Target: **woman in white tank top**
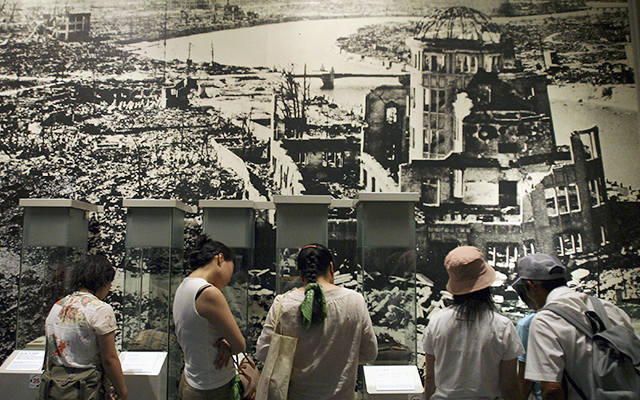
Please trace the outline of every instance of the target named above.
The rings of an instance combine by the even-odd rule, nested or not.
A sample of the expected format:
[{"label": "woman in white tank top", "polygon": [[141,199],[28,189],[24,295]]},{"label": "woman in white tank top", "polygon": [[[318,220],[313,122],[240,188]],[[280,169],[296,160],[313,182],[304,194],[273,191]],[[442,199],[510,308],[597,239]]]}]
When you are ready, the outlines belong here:
[{"label": "woman in white tank top", "polygon": [[241,352],[245,349],[245,340],[222,293],[223,288],[228,285],[234,270],[234,252],[223,244],[212,240],[206,234],[198,237],[194,249],[190,252],[186,261],[191,271],[177,289],[173,305],[173,314],[177,339],[183,351],[185,366],[179,388],[181,400],[233,400],[233,383],[236,372],[230,357]]}]

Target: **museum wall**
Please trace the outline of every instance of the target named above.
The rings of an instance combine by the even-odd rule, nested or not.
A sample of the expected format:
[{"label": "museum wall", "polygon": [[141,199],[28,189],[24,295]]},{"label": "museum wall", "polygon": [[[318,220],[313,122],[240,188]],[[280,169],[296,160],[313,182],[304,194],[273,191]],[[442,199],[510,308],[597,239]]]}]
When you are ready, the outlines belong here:
[{"label": "museum wall", "polygon": [[[354,199],[360,191],[399,191],[409,187],[423,195],[424,178],[435,171],[426,159],[405,169],[409,158],[403,135],[408,129],[401,110],[412,107],[398,77],[406,75],[411,62],[404,41],[422,18],[437,8],[460,4],[440,0],[429,7],[417,1],[400,2],[401,10],[373,5],[363,10],[358,2],[345,1],[340,9],[291,8],[289,17],[275,3],[240,1],[241,15],[224,8],[168,10],[149,1],[147,13],[137,12],[142,2],[120,1],[120,11],[88,1],[73,3],[73,12],[82,12],[91,3],[91,30],[77,41],[59,37],[63,30],[42,14],[55,12],[50,2],[33,0],[2,9],[0,25],[0,192],[0,305],[0,360],[4,360],[15,346],[21,263],[29,252],[23,248],[24,198],[73,199],[101,206],[100,212],[89,212],[88,252],[105,252],[119,271],[109,299],[122,322],[126,303],[122,283],[127,266],[125,199],[175,199],[194,207],[202,200],[249,200],[264,204],[277,195],[329,195],[337,199]],[[637,1],[628,12],[624,4],[596,2],[587,8],[520,18],[525,5],[492,19],[516,37],[516,55],[527,67],[547,75],[543,56],[559,55],[558,70],[547,78],[556,143],[572,162],[570,133],[599,127],[610,226],[607,238],[588,251],[563,254],[573,273],[572,287],[609,299],[626,308],[640,331],[640,206],[638,202],[640,138],[638,72],[638,21]],[[496,233],[502,226],[466,216],[459,220],[422,201],[416,205],[416,251],[412,269],[397,286],[415,282],[416,334],[419,339],[430,314],[448,304],[443,257],[454,246],[468,244],[481,246],[500,274],[494,289],[499,306],[515,321],[529,312],[508,286],[514,279],[514,261],[525,252],[525,244],[519,242],[515,253],[485,238],[507,237],[515,232]],[[248,342],[254,344],[276,289],[276,212],[262,209],[255,212],[255,250],[252,264],[240,271],[229,292],[238,297],[248,290],[248,308],[234,310],[244,321]],[[339,256],[339,284],[363,291],[362,274],[371,279],[370,301],[378,305],[394,305],[400,295],[376,276],[398,264],[397,254],[388,254],[389,263],[367,272],[356,262],[356,211],[350,207],[329,210],[329,243]],[[304,32],[325,36],[327,27],[311,17],[338,18],[332,25],[340,37],[332,42],[330,54],[319,56],[324,46],[310,46]],[[202,209],[184,214],[184,250],[188,250],[203,226]],[[389,75],[349,84],[351,78],[336,78],[330,90],[321,79],[332,68],[330,56],[341,63],[335,73]],[[375,317],[391,342],[394,329],[391,308],[380,307]],[[280,37],[260,30],[277,22],[283,42],[262,44],[256,36]],[[310,54],[306,60],[286,59],[291,65],[279,65],[273,54]],[[156,318],[151,299],[141,298],[148,310],[140,317],[147,321]],[[393,139],[381,146],[374,141],[384,140],[385,121],[394,127]],[[502,2],[482,1],[483,12],[496,12]],[[539,194],[544,205],[543,188],[518,196],[519,200]],[[166,19],[169,31],[158,31],[157,17]],[[479,191],[499,186],[497,182],[476,184]],[[516,234],[535,230],[523,220]],[[44,285],[54,276],[44,274],[33,277]],[[39,321],[48,310],[45,306],[29,319]],[[520,215],[534,215],[534,210],[523,209]],[[609,31],[606,41],[594,36]],[[569,53],[585,53],[579,58],[570,58]],[[523,40],[533,31],[539,36]]]}]

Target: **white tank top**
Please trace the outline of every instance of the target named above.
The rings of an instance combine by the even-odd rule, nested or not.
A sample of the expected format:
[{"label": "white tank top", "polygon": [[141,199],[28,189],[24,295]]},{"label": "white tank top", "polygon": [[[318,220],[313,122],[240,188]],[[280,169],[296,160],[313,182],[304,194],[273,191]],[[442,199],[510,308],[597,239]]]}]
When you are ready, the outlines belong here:
[{"label": "white tank top", "polygon": [[218,330],[206,319],[197,313],[195,305],[196,295],[199,289],[210,284],[205,279],[186,277],[177,289],[173,305],[173,314],[177,339],[184,353],[185,370],[184,370],[186,381],[194,388],[201,390],[210,390],[223,386],[233,379],[236,373],[232,362],[221,369],[215,369],[214,362],[218,352],[217,348],[213,346],[221,336]]}]

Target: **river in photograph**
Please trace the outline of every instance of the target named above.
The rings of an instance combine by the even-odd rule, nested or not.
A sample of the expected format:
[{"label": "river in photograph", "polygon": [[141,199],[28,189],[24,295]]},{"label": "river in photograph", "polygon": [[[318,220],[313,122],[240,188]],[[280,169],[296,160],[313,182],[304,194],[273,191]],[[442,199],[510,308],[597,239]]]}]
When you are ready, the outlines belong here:
[{"label": "river in photograph", "polygon": [[[420,18],[393,17],[321,20],[309,20],[226,30],[169,39],[155,42],[142,42],[130,47],[138,54],[161,60],[185,60],[189,57],[195,62],[210,62],[214,60],[220,64],[250,67],[263,67],[291,71],[300,74],[305,70],[309,73],[333,69],[338,73],[404,73],[401,65],[388,66],[381,61],[341,52],[335,40],[356,33],[359,27],[390,22],[406,22]],[[628,100],[622,108],[619,102],[608,104],[601,102],[592,104],[577,91],[575,95],[562,88],[563,99],[554,98],[556,87],[549,88],[555,130],[559,144],[568,144],[571,131],[589,128],[597,124],[600,129],[604,164],[607,179],[640,189],[640,163],[637,156],[640,152],[640,142],[636,91],[627,91]],[[322,90],[320,78],[311,78],[310,83],[311,95],[321,94],[343,107],[362,113],[365,95],[376,86],[400,84],[397,78],[336,78],[334,90]]]},{"label": "river in photograph", "polygon": [[[336,73],[402,73],[401,66],[397,65],[391,68],[379,61],[341,52],[337,45],[337,39],[355,33],[360,27],[389,22],[406,22],[420,18],[395,17],[359,18],[324,20],[310,20],[282,23],[219,31],[177,38],[167,39],[165,48],[163,41],[136,43],[136,53],[156,59],[177,60],[185,61],[189,56],[195,62],[211,62],[212,59],[221,64],[248,67],[264,67],[295,72],[297,74],[317,72],[333,68]],[[364,97],[372,88],[382,85],[397,85],[400,81],[396,78],[343,78],[335,80],[335,90],[321,90],[322,83],[319,78],[310,79],[311,95],[321,94],[344,107],[359,110],[364,102]]]}]

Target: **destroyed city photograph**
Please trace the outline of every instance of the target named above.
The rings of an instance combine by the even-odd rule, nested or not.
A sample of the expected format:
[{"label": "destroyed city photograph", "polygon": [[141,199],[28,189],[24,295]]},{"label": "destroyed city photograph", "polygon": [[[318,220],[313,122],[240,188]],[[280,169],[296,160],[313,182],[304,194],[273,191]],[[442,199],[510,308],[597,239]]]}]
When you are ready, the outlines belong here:
[{"label": "destroyed city photograph", "polygon": [[[295,248],[278,249],[274,196],[328,196],[335,200],[357,200],[360,193],[415,193],[415,248],[381,247],[358,253],[358,215],[351,201],[328,210],[328,246],[337,254],[336,283],[364,293],[381,348],[403,349],[398,356],[424,366],[424,354],[417,343],[431,315],[450,304],[443,259],[450,250],[463,244],[479,247],[498,274],[492,293],[501,312],[516,321],[530,312],[512,288],[517,259],[533,252],[557,254],[571,269],[571,287],[610,300],[628,312],[640,332],[640,131],[637,75],[637,3],[571,0],[481,0],[477,1],[361,0],[0,0],[0,351],[0,360],[42,335],[45,315],[66,289],[64,269],[84,251],[106,253],[118,271],[108,301],[114,307],[119,325],[117,343],[123,351],[140,331],[171,327],[166,308],[183,273],[182,258],[203,228],[202,200],[254,201],[255,248],[243,256],[226,294],[252,351],[278,287],[278,271],[294,264]],[[88,223],[87,247],[48,247],[24,242],[26,199],[69,199],[97,206],[85,212]],[[174,247],[151,249],[128,244],[128,200],[176,200],[184,205],[184,241]]]}]

